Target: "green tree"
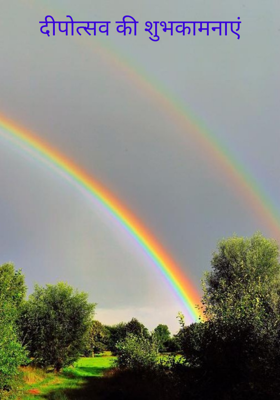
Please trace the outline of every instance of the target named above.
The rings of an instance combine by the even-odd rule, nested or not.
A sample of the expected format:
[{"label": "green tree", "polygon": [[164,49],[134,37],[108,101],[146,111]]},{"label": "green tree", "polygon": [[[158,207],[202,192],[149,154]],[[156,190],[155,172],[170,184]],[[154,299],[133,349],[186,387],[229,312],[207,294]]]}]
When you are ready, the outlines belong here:
[{"label": "green tree", "polygon": [[171,335],[168,326],[163,324],[159,324],[156,328],[155,327],[154,334],[159,346],[159,350],[162,352],[163,351],[167,351],[168,344],[171,344],[171,342],[169,342],[171,338]]},{"label": "green tree", "polygon": [[72,287],[65,283],[59,283],[56,285],[48,285],[44,288],[36,285],[34,292],[27,301],[20,319],[21,332],[23,343],[26,344],[36,365],[45,366],[43,367],[51,366],[58,371],[63,367],[69,365],[77,359],[84,349],[84,342],[91,323],[95,307],[95,304],[88,304],[88,295],[73,289]]},{"label": "green tree", "polygon": [[107,345],[108,349],[114,354],[118,353],[117,352],[116,344],[124,339],[125,339],[127,333],[126,328],[126,323],[122,322],[121,323],[111,326],[106,326],[107,332],[108,332]]},{"label": "green tree", "polygon": [[251,238],[234,237],[220,241],[218,245],[218,251],[213,254],[212,265],[212,271],[205,274],[205,278],[203,282],[203,289],[204,293],[202,301],[207,319],[212,321],[217,320],[227,322],[234,322],[238,321],[246,323],[259,324],[263,324],[268,322],[267,316],[278,319],[280,278],[279,249],[277,243],[272,240],[264,238],[259,232]]},{"label": "green tree", "polygon": [[190,367],[200,370],[200,375],[204,379],[199,379],[196,373],[194,380],[202,398],[207,395],[209,399],[224,398],[250,398],[254,399],[273,398],[273,394],[280,392],[280,348],[279,344],[280,332],[280,292],[279,288],[280,278],[279,249],[275,241],[263,237],[259,232],[250,238],[234,237],[220,241],[218,245],[218,250],[213,254],[212,265],[212,271],[206,274],[203,283],[203,295],[202,302],[207,321],[182,328],[179,336],[181,340],[183,352]]},{"label": "green tree", "polygon": [[132,318],[126,325],[126,333],[128,334],[132,334],[136,336],[142,336],[147,338],[150,336],[149,333],[148,329],[143,325],[145,324],[140,323],[136,318]]},{"label": "green tree", "polygon": [[94,356],[95,353],[99,353],[103,352],[107,349],[108,331],[104,325],[101,322],[97,321],[92,321],[88,330],[88,332],[85,339],[85,350],[84,352],[85,356]]},{"label": "green tree", "polygon": [[26,352],[23,348],[18,338],[17,326],[16,323],[19,313],[26,291],[24,280],[24,277],[20,271],[15,271],[13,264],[5,264],[0,267],[0,398],[2,389],[12,388],[15,377],[18,373],[18,368],[20,364],[26,362]]},{"label": "green tree", "polygon": [[22,304],[26,294],[26,290],[25,279],[20,269],[16,271],[13,264],[9,263],[0,266],[0,280],[1,298],[2,302],[8,302],[14,305],[19,312],[19,308]]},{"label": "green tree", "polygon": [[128,334],[132,334],[135,336],[149,338],[150,336],[148,329],[141,323],[135,318],[133,318],[127,323],[122,322],[116,325],[106,327],[108,331],[108,349],[117,355],[118,351],[116,345],[118,342],[123,341]]}]

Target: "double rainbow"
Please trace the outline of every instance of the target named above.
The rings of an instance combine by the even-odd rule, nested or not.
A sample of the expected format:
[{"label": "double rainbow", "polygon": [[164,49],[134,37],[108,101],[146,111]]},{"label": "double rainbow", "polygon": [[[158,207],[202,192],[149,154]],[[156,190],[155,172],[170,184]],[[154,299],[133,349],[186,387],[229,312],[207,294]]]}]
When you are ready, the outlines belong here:
[{"label": "double rainbow", "polygon": [[[113,73],[121,73],[126,80],[130,80],[135,88],[146,97],[153,100],[154,104],[181,128],[184,133],[194,136],[195,140],[210,160],[219,167],[220,173],[224,175],[236,193],[245,199],[250,209],[264,225],[268,227],[274,238],[280,241],[280,211],[255,178],[242,164],[228,148],[219,140],[215,136],[191,110],[188,104],[187,108],[185,103],[178,98],[165,88],[163,84],[157,81],[155,76],[149,76],[139,65],[135,65],[132,60],[111,46],[110,42],[96,36],[93,40],[89,40],[81,41],[80,38],[74,37],[76,44],[85,45],[87,50],[99,55],[107,66],[112,69]],[[22,0],[29,5],[40,9],[44,12],[49,12],[56,11],[62,19],[65,15],[65,11],[56,4],[51,10],[47,1],[43,0],[39,3],[34,0]],[[55,38],[46,37],[45,40],[55,40]],[[46,3],[46,7],[42,6]]]},{"label": "double rainbow", "polygon": [[[274,204],[251,174],[237,161],[233,154],[224,147],[221,142],[217,141],[209,129],[203,126],[202,122],[193,115],[180,100],[173,97],[162,85],[158,84],[130,61],[126,58],[117,54],[113,49],[107,49],[101,41],[95,40],[95,45],[91,51],[98,52],[105,62],[115,70],[122,71],[125,75],[126,79],[130,79],[140,91],[154,100],[155,104],[159,106],[161,110],[165,110],[174,123],[182,128],[182,131],[194,136],[196,141],[217,165],[230,183],[233,189],[245,199],[251,210],[269,229],[272,234],[276,239],[280,240],[280,218],[279,211]],[[0,133],[8,140],[27,151],[31,152],[35,157],[51,166],[67,177],[74,183],[98,200],[137,242],[161,272],[182,301],[188,314],[189,322],[197,321],[200,317],[195,305],[199,303],[199,297],[195,288],[168,254],[137,218],[111,193],[98,182],[65,157],[50,146],[23,129],[19,128],[13,123],[4,118],[0,117]],[[27,3],[38,6],[38,2],[27,0]]]}]

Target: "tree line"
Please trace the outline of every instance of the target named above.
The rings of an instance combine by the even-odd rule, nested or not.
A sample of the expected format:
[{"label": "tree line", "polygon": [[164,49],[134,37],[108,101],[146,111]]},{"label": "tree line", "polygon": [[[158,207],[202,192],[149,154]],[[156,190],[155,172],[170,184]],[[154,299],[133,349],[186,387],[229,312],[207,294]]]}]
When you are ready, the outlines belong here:
[{"label": "tree line", "polygon": [[[206,319],[185,327],[183,314],[179,316],[181,327],[178,335],[181,349],[181,359],[174,357],[160,363],[152,345],[143,345],[143,339],[137,340],[132,337],[126,338],[124,345],[120,349],[119,366],[123,371],[123,376],[127,375],[129,370],[129,381],[136,385],[142,378],[141,393],[144,399],[162,398],[160,399],[221,400],[276,400],[280,398],[280,277],[279,248],[277,242],[263,237],[259,232],[250,238],[236,237],[221,240],[213,254],[210,272],[205,273],[202,283],[203,294],[200,308]],[[141,399],[127,384],[128,398]],[[122,379],[122,385],[126,385],[126,379]],[[137,358],[137,353],[142,356]]]},{"label": "tree line", "polygon": [[96,304],[88,302],[88,295],[75,289],[66,283],[61,282],[54,285],[48,284],[44,287],[35,284],[33,293],[26,300],[26,288],[24,276],[21,270],[15,270],[12,263],[0,265],[0,390],[11,390],[15,385],[19,366],[31,364],[43,368],[52,368],[58,372],[63,368],[69,366],[81,356],[92,356],[96,353],[101,353],[105,351],[110,351],[114,354],[118,354],[117,344],[122,341],[130,334],[148,339],[154,336],[160,351],[171,351],[176,345],[176,337],[172,337],[167,326],[160,324],[152,333],[141,323],[135,318],[127,323],[122,322],[112,326],[107,326],[94,319]]},{"label": "tree line", "polygon": [[[15,271],[12,264],[5,264],[0,269],[0,388],[7,391],[15,385],[18,366],[31,362],[45,368],[51,367],[58,371],[83,355],[90,356],[108,349],[116,354],[118,371],[115,377],[121,386],[123,398],[144,399],[166,399],[215,400],[219,399],[246,400],[280,399],[280,278],[279,247],[275,241],[256,233],[250,238],[234,237],[220,241],[212,258],[210,272],[205,273],[202,283],[203,293],[200,308],[206,320],[186,326],[183,315],[179,314],[180,330],[173,338],[166,325],[159,325],[151,334],[142,323],[135,319],[112,326],[105,326],[94,320],[95,304],[89,303],[87,294],[77,291],[65,283],[41,287],[36,285],[33,294],[26,300],[26,288],[22,271]],[[160,358],[160,352],[169,351],[174,355]]]}]

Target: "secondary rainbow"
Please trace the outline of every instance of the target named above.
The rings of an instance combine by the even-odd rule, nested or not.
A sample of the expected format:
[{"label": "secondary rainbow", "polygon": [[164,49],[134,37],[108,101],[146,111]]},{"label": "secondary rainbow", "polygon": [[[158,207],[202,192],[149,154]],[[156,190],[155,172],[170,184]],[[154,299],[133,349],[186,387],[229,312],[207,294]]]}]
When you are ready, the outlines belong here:
[{"label": "secondary rainbow", "polygon": [[[199,151],[203,152],[212,164],[214,163],[219,169],[219,173],[223,175],[229,182],[234,193],[238,193],[247,203],[251,212],[269,229],[274,238],[280,241],[280,215],[278,207],[267,194],[260,184],[255,178],[226,146],[222,142],[216,138],[214,134],[209,128],[204,125],[202,119],[198,118],[185,103],[175,96],[160,82],[158,82],[155,76],[149,76],[144,70],[125,55],[111,47],[109,41],[97,36],[83,41],[79,38],[74,37],[75,42],[86,46],[88,50],[99,54],[115,75],[118,70],[118,80],[122,75],[125,80],[128,79],[133,82],[135,88],[146,97],[153,100],[155,106],[164,112],[164,116],[172,119],[176,125],[182,128],[182,138],[186,137],[193,136],[199,147]],[[54,9],[62,14],[58,17],[65,18],[65,12],[57,5],[51,9],[46,1],[47,7],[43,7],[44,0],[40,0],[40,8],[50,14]],[[24,0],[26,4],[38,6],[38,2],[31,0]],[[56,39],[46,37],[46,40]]]},{"label": "secondary rainbow", "polygon": [[113,69],[113,74],[117,70],[123,73],[125,77],[134,83],[134,87],[148,99],[152,99],[155,106],[160,109],[165,118],[170,118],[174,124],[181,128],[181,139],[186,141],[187,147],[189,137],[192,136],[197,144],[198,150],[209,160],[209,164],[215,165],[219,170],[219,174],[223,175],[230,184],[234,193],[240,195],[248,204],[250,209],[257,217],[270,231],[274,238],[280,242],[280,214],[279,209],[256,179],[237,158],[233,152],[220,140],[218,140],[213,132],[191,111],[190,107],[185,105],[183,101],[176,97],[161,83],[157,81],[155,77],[152,78],[145,72],[126,57],[118,54],[111,48],[106,49],[104,44],[96,40],[94,49],[91,51],[98,51],[109,67]]},{"label": "secondary rainbow", "polygon": [[[130,79],[139,90],[139,92],[153,99],[155,105],[161,109],[166,111],[164,116],[168,116],[174,120],[175,124],[181,126],[183,132],[193,136],[211,162],[217,164],[221,173],[228,179],[232,187],[233,191],[239,193],[246,201],[250,208],[255,214],[271,232],[276,239],[280,240],[280,217],[278,209],[257,181],[222,143],[216,139],[214,134],[209,129],[204,126],[203,122],[192,113],[189,107],[187,109],[183,102],[173,96],[161,83],[157,83],[155,77],[151,78],[140,68],[132,63],[128,58],[116,53],[116,51],[108,46],[108,42],[102,42],[95,37],[93,48],[91,39],[80,43],[87,44],[87,48],[96,53],[98,51],[108,66],[115,72],[117,70],[123,74],[125,79]],[[156,250],[155,254],[159,256],[159,260],[164,259],[164,267],[171,266],[171,270],[177,272],[169,279],[174,280],[173,285],[181,298],[187,299],[188,308],[191,309],[190,304],[191,301],[198,298],[194,289],[186,279],[176,264],[170,258],[153,239],[150,243],[152,248]],[[142,237],[141,232],[144,236],[150,240],[150,235],[145,235],[147,232],[137,220],[134,225],[134,217],[125,209],[126,220],[133,223],[131,224],[137,227],[136,232],[136,237]],[[121,217],[119,217],[114,208],[113,214],[126,226],[123,219],[123,207],[119,207]],[[197,300],[192,302],[192,313],[197,317],[197,312],[193,307]],[[71,163],[69,172],[66,168],[65,172],[72,176]],[[108,207],[101,196],[101,202],[110,210],[110,203]],[[34,3],[37,7],[39,3],[28,0],[27,4]],[[186,282],[180,285],[180,290],[177,282]],[[96,188],[99,188],[97,182],[94,182]],[[145,248],[146,242],[144,241],[142,247]],[[130,229],[130,224],[128,224],[126,229]],[[188,293],[188,295],[182,295],[182,292]],[[165,262],[170,259],[170,264]],[[36,141],[38,145],[42,142]],[[114,200],[114,205],[118,202]],[[99,192],[95,194],[98,197]],[[102,193],[106,194],[103,189]]]},{"label": "secondary rainbow", "polygon": [[6,139],[26,151],[30,152],[38,159],[54,168],[68,177],[77,185],[91,195],[118,221],[145,252],[165,278],[182,302],[188,314],[187,315],[189,322],[198,321],[200,316],[198,309],[195,306],[200,302],[198,293],[195,288],[183,273],[179,267],[166,252],[151,233],[144,226],[128,209],[125,205],[120,203],[118,199],[98,182],[59,152],[30,132],[16,126],[15,124],[0,116],[0,134]]}]

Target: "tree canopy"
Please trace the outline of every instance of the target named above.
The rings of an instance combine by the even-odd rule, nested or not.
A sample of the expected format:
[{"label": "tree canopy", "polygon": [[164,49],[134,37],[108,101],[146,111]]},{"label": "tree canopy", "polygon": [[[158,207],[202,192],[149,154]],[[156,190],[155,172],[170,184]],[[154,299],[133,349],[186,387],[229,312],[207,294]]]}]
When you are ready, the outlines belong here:
[{"label": "tree canopy", "polygon": [[204,306],[207,319],[212,320],[219,320],[236,322],[237,320],[245,322],[259,323],[266,320],[268,315],[273,316],[277,318],[279,307],[280,274],[279,253],[279,249],[277,243],[273,240],[264,238],[260,233],[257,233],[250,238],[234,237],[222,240],[218,244],[218,250],[213,254],[212,265],[212,272],[206,273],[203,283],[204,294],[202,300]]},{"label": "tree canopy", "polygon": [[279,288],[280,280],[279,248],[275,241],[263,237],[259,232],[250,238],[236,237],[221,240],[212,259],[212,271],[205,274],[202,301],[207,319],[206,323],[197,323],[184,328],[181,333],[183,351],[187,362],[191,367],[199,370],[202,378],[196,382],[196,388],[202,396],[206,396],[210,399],[225,398],[235,393],[250,394],[251,398],[267,398],[279,389],[280,385],[279,377],[280,373],[279,365],[280,355],[279,339],[280,335],[280,292]]},{"label": "tree canopy", "polygon": [[160,324],[155,328],[154,333],[155,337],[157,341],[159,348],[160,351],[167,351],[168,349],[169,343],[171,336],[171,334],[167,325],[161,324]]},{"label": "tree canopy", "polygon": [[90,323],[90,325],[87,334],[85,338],[85,348],[84,352],[85,356],[92,356],[96,353],[100,353],[106,350],[107,348],[108,338],[109,334],[108,329],[100,322],[95,320]]},{"label": "tree canopy", "polygon": [[118,353],[117,346],[116,346],[118,342],[123,341],[128,334],[132,334],[135,336],[149,338],[150,335],[148,329],[140,322],[136,318],[132,318],[129,322],[126,323],[122,322],[118,324],[111,326],[107,326],[108,336],[108,349],[114,353]]},{"label": "tree canopy", "polygon": [[19,314],[20,310],[26,291],[24,277],[20,271],[15,271],[13,264],[5,264],[0,267],[0,391],[4,388],[12,386],[13,380],[18,371],[18,366],[26,361],[26,353],[19,342],[16,322]]},{"label": "tree canopy", "polygon": [[48,285],[45,287],[35,286],[34,292],[29,298],[25,305],[20,321],[23,343],[27,346],[34,361],[37,365],[46,366],[53,366],[57,371],[63,367],[69,365],[78,358],[84,349],[84,342],[93,317],[95,304],[88,304],[88,295],[73,289],[72,287],[65,283],[59,283],[55,285]]}]

